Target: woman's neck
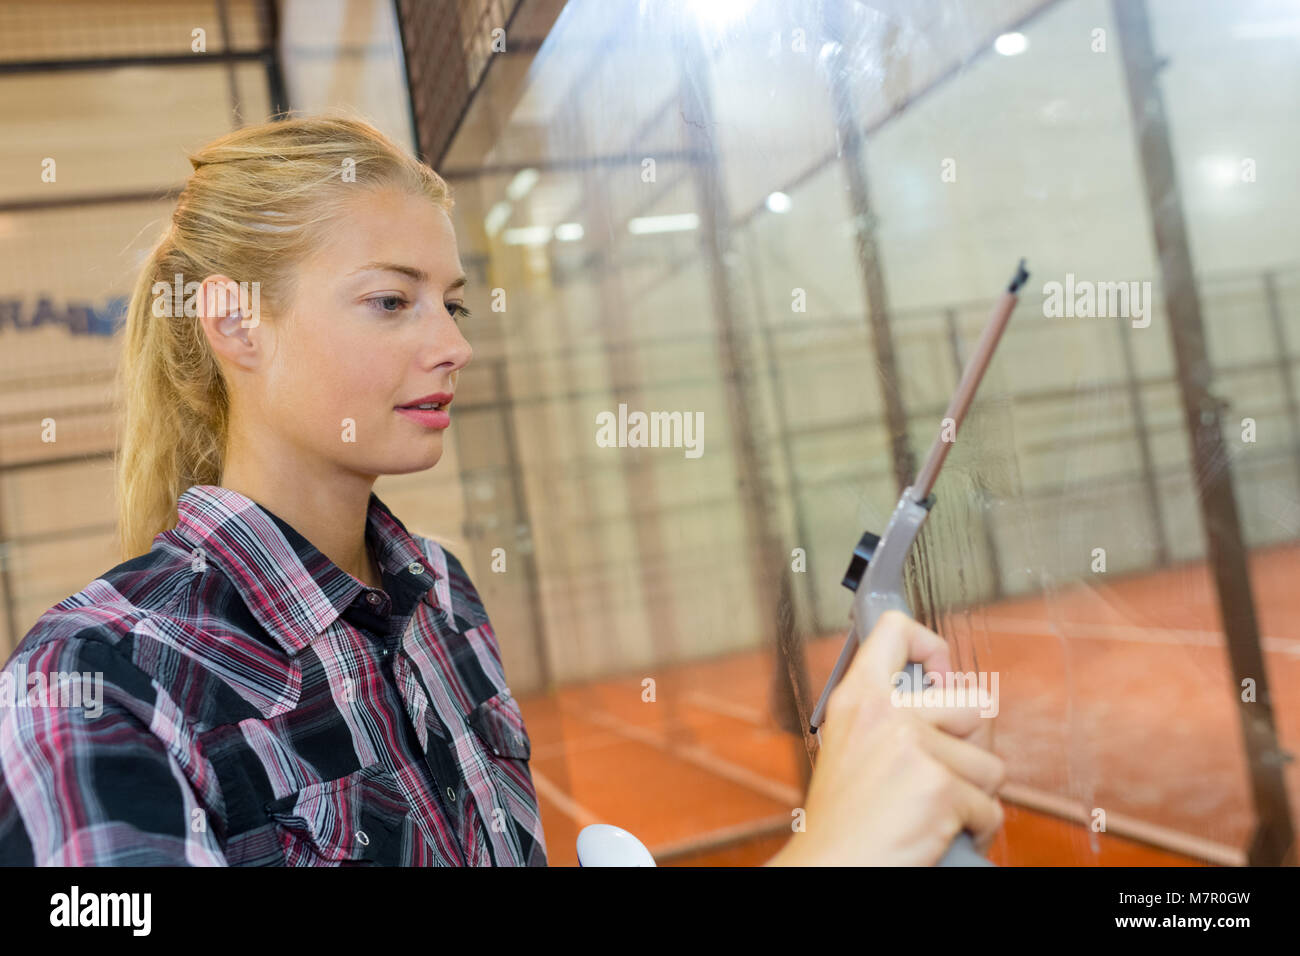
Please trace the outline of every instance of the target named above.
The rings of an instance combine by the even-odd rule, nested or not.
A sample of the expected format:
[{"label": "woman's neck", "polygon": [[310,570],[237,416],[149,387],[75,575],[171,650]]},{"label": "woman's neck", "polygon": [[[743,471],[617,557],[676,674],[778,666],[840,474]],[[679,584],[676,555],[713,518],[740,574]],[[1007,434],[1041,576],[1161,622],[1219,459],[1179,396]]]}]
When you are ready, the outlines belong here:
[{"label": "woman's neck", "polygon": [[383,587],[366,541],[366,530],[370,495],[375,479],[356,475],[332,477],[328,480],[303,481],[300,471],[291,478],[272,480],[264,474],[260,475],[236,461],[229,461],[222,473],[221,486],[244,495],[288,523],[336,565],[370,587]]}]

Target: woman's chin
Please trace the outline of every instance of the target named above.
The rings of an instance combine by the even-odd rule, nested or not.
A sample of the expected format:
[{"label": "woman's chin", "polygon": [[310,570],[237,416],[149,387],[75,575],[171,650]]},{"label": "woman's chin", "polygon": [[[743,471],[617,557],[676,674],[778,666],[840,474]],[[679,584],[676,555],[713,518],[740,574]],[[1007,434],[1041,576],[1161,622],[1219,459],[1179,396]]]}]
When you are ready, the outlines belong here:
[{"label": "woman's chin", "polygon": [[440,461],[443,451],[441,438],[437,437],[420,448],[407,448],[404,452],[391,456],[379,473],[390,474],[404,474],[422,471],[432,468]]}]

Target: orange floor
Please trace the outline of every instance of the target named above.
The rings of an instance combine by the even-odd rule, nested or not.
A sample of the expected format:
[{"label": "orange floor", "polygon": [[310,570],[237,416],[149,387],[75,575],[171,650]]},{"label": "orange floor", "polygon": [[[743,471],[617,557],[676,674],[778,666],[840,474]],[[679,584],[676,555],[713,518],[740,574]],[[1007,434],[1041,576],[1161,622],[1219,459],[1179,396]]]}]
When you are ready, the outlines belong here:
[{"label": "orange floor", "polygon": [[[963,666],[999,674],[999,704],[994,747],[1008,764],[1008,784],[1002,795],[1008,818],[990,857],[1002,865],[1237,865],[1254,824],[1233,683],[1206,567],[1194,564],[1136,577],[1084,583],[1045,597],[1000,602],[953,618],[951,629]],[[808,760],[799,741],[778,729],[767,711],[772,655],[758,650],[655,672],[656,702],[642,702],[642,673],[520,699],[533,745],[532,765],[552,865],[574,865],[576,834],[590,822],[614,823],[638,835],[662,865],[754,865],[773,855],[789,834],[790,808],[800,806]],[[1293,690],[1300,676],[1300,547],[1262,549],[1252,556],[1252,577],[1279,738],[1288,752],[1300,745],[1300,701]],[[811,684],[819,692],[844,640],[835,633],[807,644]],[[1286,769],[1292,815],[1300,831],[1300,768],[1292,761]],[[1084,824],[1105,814],[1105,833]]]}]

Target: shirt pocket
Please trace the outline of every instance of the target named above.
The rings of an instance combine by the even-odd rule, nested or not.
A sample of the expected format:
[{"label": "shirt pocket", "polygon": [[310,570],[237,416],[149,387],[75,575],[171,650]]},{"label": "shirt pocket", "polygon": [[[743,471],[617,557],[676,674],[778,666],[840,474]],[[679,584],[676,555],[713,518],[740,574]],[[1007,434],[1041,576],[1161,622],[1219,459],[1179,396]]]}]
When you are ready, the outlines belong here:
[{"label": "shirt pocket", "polygon": [[394,776],[385,767],[374,765],[334,780],[311,785],[265,805],[266,812],[274,823],[287,866],[337,866],[400,865],[399,854],[403,828],[409,809]]},{"label": "shirt pocket", "polygon": [[521,710],[509,690],[505,689],[481,702],[472,709],[467,720],[484,745],[494,756],[527,761],[531,758],[531,744],[526,731]]},{"label": "shirt pocket", "polygon": [[[497,845],[497,865],[545,865],[545,847],[536,792],[530,772],[531,745],[519,706],[506,688],[473,707],[467,717],[494,788],[491,816],[483,818],[486,826],[490,819],[493,831],[502,833],[505,845]],[[504,831],[497,829],[497,812],[504,814]]]}]

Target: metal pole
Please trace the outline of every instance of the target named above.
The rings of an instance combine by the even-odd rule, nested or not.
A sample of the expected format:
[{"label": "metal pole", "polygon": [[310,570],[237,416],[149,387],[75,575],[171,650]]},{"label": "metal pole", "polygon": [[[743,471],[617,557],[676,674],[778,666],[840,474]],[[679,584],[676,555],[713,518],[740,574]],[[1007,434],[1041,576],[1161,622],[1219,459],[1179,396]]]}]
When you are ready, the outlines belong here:
[{"label": "metal pole", "polygon": [[289,109],[288,99],[284,79],[280,51],[280,27],[277,0],[263,0],[262,6],[264,34],[262,40],[266,52],[265,63],[272,119],[282,117]]},{"label": "metal pole", "polygon": [[[1117,23],[1131,117],[1166,295],[1169,331],[1206,540],[1208,561],[1214,579],[1234,681],[1233,689],[1249,764],[1256,830],[1247,850],[1248,865],[1278,865],[1294,857],[1294,836],[1282,768],[1289,756],[1280,749],[1275,728],[1272,695],[1263,658],[1245,548],[1220,422],[1221,403],[1209,390],[1212,371],[1206,348],[1202,318],[1163,101],[1156,75],[1161,65],[1154,52],[1146,0],[1112,0],[1112,12]],[[1256,701],[1242,701],[1239,690],[1248,679],[1256,684]]]},{"label": "metal pole", "polygon": [[[871,341],[879,374],[877,378],[887,424],[896,488],[899,493],[911,483],[915,472],[915,462],[908,435],[907,418],[901,396],[898,371],[889,319],[887,290],[881,269],[879,249],[875,239],[876,218],[872,209],[866,173],[862,127],[847,70],[837,69],[833,62],[829,70],[835,124],[840,148],[841,166],[850,198],[859,268],[868,310]],[[826,7],[826,29],[829,36],[844,43],[844,5],[832,3]]]},{"label": "metal pole", "polygon": [[[225,68],[227,90],[234,118],[234,128],[241,128],[244,124],[241,105],[239,100],[235,61],[226,60]],[[227,53],[231,52],[231,33],[227,0],[218,0],[216,7],[222,35],[223,52]]]},{"label": "metal pole", "polygon": [[809,763],[797,761],[806,786],[814,759],[814,741],[806,730],[809,688],[803,650],[791,614],[793,595],[787,551],[776,529],[774,496],[751,413],[758,395],[737,316],[738,292],[733,264],[736,260],[727,194],[720,165],[720,152],[711,134],[716,127],[709,85],[709,60],[697,35],[686,29],[677,33],[681,63],[680,100],[682,131],[690,149],[702,157],[693,167],[696,205],[700,212],[701,251],[713,307],[718,353],[731,423],[738,482],[749,545],[748,557],[760,619],[775,622],[776,662],[773,688],[776,717],[781,727],[798,734]]},{"label": "metal pole", "polygon": [[1134,422],[1135,436],[1141,460],[1143,485],[1156,543],[1158,565],[1163,567],[1169,564],[1169,547],[1159,497],[1144,405],[1138,380],[1132,346],[1125,324],[1129,319],[1119,316],[1117,322],[1119,344],[1125,372],[1125,385]]},{"label": "metal pole", "polygon": [[[606,170],[593,164],[581,179],[581,201],[588,223],[601,231],[586,238],[590,251],[582,266],[590,275],[598,297],[600,320],[596,325],[598,342],[606,346],[602,350],[613,406],[625,403],[634,410],[645,393],[640,381],[642,369],[634,348],[608,348],[614,342],[630,342],[632,326],[626,291],[623,286],[617,254],[623,235],[614,231],[615,217]],[[651,586],[644,569],[652,561],[662,562],[661,567],[670,565],[662,527],[662,511],[655,462],[643,449],[627,449],[619,453],[623,480],[629,492],[629,500],[639,505],[630,516],[638,556],[642,598],[658,663],[681,663],[682,655],[678,632],[678,599],[671,586]],[[592,144],[582,112],[572,105],[558,122],[559,127],[571,131],[569,142],[576,155],[588,155]],[[672,718],[676,713],[670,710],[670,726],[685,726]],[[671,694],[665,702],[672,708],[677,705]]]},{"label": "metal pole", "polygon": [[[524,563],[524,579],[527,599],[533,621],[533,651],[537,664],[541,687],[550,691],[553,680],[533,538],[531,514],[522,471],[518,456],[518,447],[514,424],[514,409],[505,357],[493,362],[495,373],[495,393],[504,399],[501,418],[512,499],[512,509],[516,522],[514,530],[516,543],[514,561]],[[458,441],[458,450],[464,455],[468,442],[464,441],[463,430]],[[462,482],[467,497],[469,488]]]},{"label": "metal pole", "polygon": [[795,465],[795,457],[791,447],[792,432],[782,390],[783,380],[773,334],[759,278],[758,268],[760,251],[754,231],[757,222],[751,222],[748,234],[750,273],[756,321],[762,333],[772,391],[776,398],[775,405],[779,430],[776,437],[789,483],[796,537],[805,550],[804,595],[808,608],[810,626],[814,635],[821,635],[824,630],[815,582],[819,579],[815,570],[811,545],[813,537],[807,518],[802,486]]}]

